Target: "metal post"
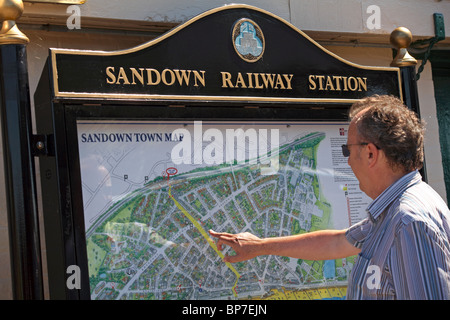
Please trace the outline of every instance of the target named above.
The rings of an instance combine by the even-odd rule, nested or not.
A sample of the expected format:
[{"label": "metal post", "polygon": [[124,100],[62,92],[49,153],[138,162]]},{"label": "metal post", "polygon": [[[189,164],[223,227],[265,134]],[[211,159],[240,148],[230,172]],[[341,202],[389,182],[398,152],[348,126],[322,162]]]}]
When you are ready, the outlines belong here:
[{"label": "metal post", "polygon": [[419,105],[415,72],[415,67],[417,63],[417,60],[409,54],[407,49],[412,41],[412,34],[407,28],[399,27],[394,30],[391,34],[390,39],[391,44],[397,49],[397,54],[391,63],[391,66],[400,68],[402,80],[402,87],[404,102],[408,107],[419,114]]},{"label": "metal post", "polygon": [[23,11],[23,2],[16,0],[5,0],[0,3],[0,20],[3,21],[0,33],[0,104],[6,188],[10,245],[13,298],[22,300],[43,299],[42,271],[35,175],[34,158],[31,149],[32,128],[26,50],[28,39],[17,27],[15,22],[21,15]]},{"label": "metal post", "polygon": [[[420,111],[415,68],[417,64],[417,60],[409,54],[407,49],[412,41],[412,34],[406,27],[398,27],[391,33],[390,38],[391,43],[397,51],[397,54],[391,63],[391,66],[400,68],[402,83],[403,101],[406,106],[415,112],[416,112],[420,118]],[[420,172],[424,181],[427,181],[427,178],[425,166],[425,159],[424,164]]]}]

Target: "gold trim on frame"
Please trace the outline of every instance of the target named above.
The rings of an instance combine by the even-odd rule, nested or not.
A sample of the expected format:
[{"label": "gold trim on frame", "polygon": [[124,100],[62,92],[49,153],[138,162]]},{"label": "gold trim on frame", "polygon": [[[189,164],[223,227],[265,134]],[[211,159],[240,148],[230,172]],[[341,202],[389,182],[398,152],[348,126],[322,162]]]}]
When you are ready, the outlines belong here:
[{"label": "gold trim on frame", "polygon": [[77,98],[92,97],[106,99],[122,99],[126,98],[132,100],[172,101],[203,101],[226,102],[240,102],[291,103],[346,103],[351,104],[361,100],[362,99],[348,99],[326,98],[294,98],[272,97],[244,96],[209,96],[203,95],[199,96],[193,95],[169,95],[147,94],[125,94],[103,93],[66,92],[63,92],[54,98]]},{"label": "gold trim on frame", "polygon": [[253,6],[242,4],[231,4],[216,8],[205,12],[172,29],[159,37],[137,46],[122,50],[106,51],[83,50],[51,48],[50,51],[53,75],[54,95],[55,98],[79,98],[86,97],[118,99],[159,100],[177,101],[188,100],[211,101],[268,102],[289,102],[293,103],[298,102],[337,103],[353,103],[361,99],[307,98],[290,98],[243,96],[202,96],[166,95],[144,94],[118,94],[96,93],[72,92],[60,92],[58,85],[58,72],[56,61],[56,55],[61,54],[82,55],[111,56],[122,55],[136,52],[155,45],[163,41],[199,20],[212,14],[222,11],[233,9],[248,9],[260,12],[276,19],[288,26],[326,53],[338,60],[350,66],[364,70],[376,70],[393,71],[397,72],[400,98],[403,101],[401,73],[399,67],[390,67],[368,66],[360,65],[349,61],[339,56],[323,47],[294,25],[270,12]]}]

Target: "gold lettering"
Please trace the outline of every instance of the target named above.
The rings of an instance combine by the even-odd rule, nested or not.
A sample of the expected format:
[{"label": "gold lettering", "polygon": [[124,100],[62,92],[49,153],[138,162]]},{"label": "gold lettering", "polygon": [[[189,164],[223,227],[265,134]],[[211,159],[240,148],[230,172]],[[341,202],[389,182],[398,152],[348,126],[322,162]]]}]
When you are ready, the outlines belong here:
[{"label": "gold lettering", "polygon": [[318,79],[319,79],[319,90],[324,90],[323,87],[323,81],[325,77],[326,76],[319,75],[315,77]]},{"label": "gold lettering", "polygon": [[231,82],[231,74],[228,72],[221,72],[222,76],[222,88],[228,88],[226,87],[234,88],[234,87]]},{"label": "gold lettering", "polygon": [[335,89],[332,82],[332,78],[329,76],[327,76],[326,85],[325,90],[328,90],[335,91]]},{"label": "gold lettering", "polygon": [[367,91],[367,78],[362,78],[358,77],[357,80],[358,78],[359,90],[357,91],[361,91],[361,87],[365,90],[363,91]]},{"label": "gold lettering", "polygon": [[336,91],[367,91],[367,78],[356,77],[352,76],[351,77],[341,76],[310,75],[309,74],[308,78],[309,85],[308,86],[310,90]]},{"label": "gold lettering", "polygon": [[315,81],[314,82],[315,77],[314,75],[310,75],[308,79],[309,79],[309,84],[310,82],[309,89],[312,90],[316,90],[317,87]]},{"label": "gold lettering", "polygon": [[340,80],[343,78],[340,76],[333,76],[333,80],[337,80],[335,81],[336,85],[336,89],[337,91],[341,91],[340,83],[339,79]]},{"label": "gold lettering", "polygon": [[[348,80],[348,86],[351,91],[356,91],[358,89],[358,85],[357,80],[355,77],[349,77]],[[353,86],[352,84],[353,81]]]},{"label": "gold lettering", "polygon": [[144,84],[144,76],[143,74],[144,68],[139,68],[140,72],[140,73],[134,68],[130,68],[130,69],[132,72],[132,84],[135,85],[136,83],[135,78],[137,77],[139,81],[143,86]]},{"label": "gold lettering", "polygon": [[342,91],[348,91],[347,82],[347,77],[344,77],[343,75],[342,80],[343,78],[344,90]]},{"label": "gold lettering", "polygon": [[277,90],[279,85],[280,87],[280,89],[285,89],[284,82],[283,84],[282,78],[280,74],[277,75],[277,79],[275,87]]},{"label": "gold lettering", "polygon": [[[170,86],[174,84],[175,80],[176,80],[175,75],[173,71],[169,69],[164,69],[161,74],[161,78],[163,83],[166,85]],[[166,74],[169,73],[171,78],[170,81],[167,81]]]},{"label": "gold lettering", "polygon": [[126,84],[130,84],[130,83],[128,79],[124,69],[122,68],[124,67],[120,67],[119,72],[117,79],[117,80],[116,84],[120,84],[120,80],[123,80],[123,83]]},{"label": "gold lettering", "polygon": [[106,68],[106,73],[109,78],[109,79],[106,80],[108,84],[114,84],[116,82],[116,78],[114,74],[114,70],[115,68],[111,66],[110,66]]},{"label": "gold lettering", "polygon": [[198,84],[197,79],[204,87],[206,86],[205,77],[205,71],[200,70],[201,74],[197,71],[195,70],[193,71],[194,75],[194,78],[195,82],[194,86],[198,87]]},{"label": "gold lettering", "polygon": [[228,72],[221,72],[222,78],[222,88],[238,88],[261,89],[292,89],[292,84],[293,74],[281,74],[259,73],[246,73],[247,77],[240,72],[236,73],[236,78],[234,78],[232,74]]},{"label": "gold lettering", "polygon": [[235,87],[247,88],[247,87],[241,73],[239,72],[237,76],[237,81],[236,79]]},{"label": "gold lettering", "polygon": [[292,82],[293,74],[283,74],[283,76],[285,79],[287,83],[287,89],[290,90],[292,89],[291,80]]},{"label": "gold lettering", "polygon": [[[145,70],[147,70],[147,85],[157,85],[159,84],[161,80],[161,76],[158,70],[150,68],[149,68]],[[152,74],[155,74],[156,78],[154,82]]]},{"label": "gold lettering", "polygon": [[252,75],[254,74],[250,73],[247,73],[248,77],[248,81],[249,85],[248,83],[248,88],[253,88],[253,82]]},{"label": "gold lettering", "polygon": [[188,87],[189,83],[191,70],[179,70],[175,69],[173,70],[177,78],[180,85],[181,87],[183,84],[183,80]]},{"label": "gold lettering", "polygon": [[259,80],[258,75],[262,75],[258,73],[256,73],[254,74],[255,78],[255,88],[258,89],[263,89],[263,85],[259,83]]},{"label": "gold lettering", "polygon": [[167,86],[171,86],[175,84],[179,84],[179,86],[188,86],[192,85],[196,87],[201,86],[206,87],[205,71],[171,69],[167,68],[161,71],[161,72],[156,69],[152,68],[117,67],[119,72],[116,72],[116,67],[109,66],[105,68],[106,78],[106,84],[116,84],[120,85],[124,84],[129,85],[146,85],[151,86],[160,85],[162,83]]},{"label": "gold lettering", "polygon": [[274,86],[274,80],[275,74],[260,74],[264,84],[265,88],[268,88],[270,83],[270,87],[273,88]]}]

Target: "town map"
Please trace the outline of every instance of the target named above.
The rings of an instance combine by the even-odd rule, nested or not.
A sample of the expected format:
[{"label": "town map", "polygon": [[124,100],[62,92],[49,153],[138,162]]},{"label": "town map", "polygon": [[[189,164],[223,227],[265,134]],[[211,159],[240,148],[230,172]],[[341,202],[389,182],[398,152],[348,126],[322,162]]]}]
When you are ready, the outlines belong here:
[{"label": "town map", "polygon": [[[324,261],[310,261],[277,256],[263,256],[247,261],[233,264],[222,262],[223,254],[234,254],[230,248],[221,253],[207,232],[211,229],[220,232],[238,233],[248,231],[260,237],[272,237],[297,234],[329,228],[346,228],[362,216],[359,208],[366,200],[357,187],[346,163],[339,155],[340,142],[345,143],[346,128],[345,124],[315,125],[285,124],[256,124],[256,128],[269,128],[277,131],[276,162],[250,161],[225,161],[207,165],[205,160],[180,163],[180,159],[174,159],[173,148],[181,143],[183,134],[176,134],[175,128],[183,128],[185,141],[201,147],[203,151],[213,144],[210,139],[195,141],[195,128],[177,123],[91,123],[87,121],[78,124],[79,145],[91,299],[150,299],[163,300],[206,299],[341,299],[345,298],[347,278],[355,258]],[[246,133],[251,124],[203,124],[202,133],[208,128],[213,128],[216,135],[230,128]],[[266,130],[259,138],[258,146],[270,141]],[[217,144],[213,156],[220,153]],[[275,164],[274,170],[264,170]],[[196,150],[188,149],[195,156]]]}]

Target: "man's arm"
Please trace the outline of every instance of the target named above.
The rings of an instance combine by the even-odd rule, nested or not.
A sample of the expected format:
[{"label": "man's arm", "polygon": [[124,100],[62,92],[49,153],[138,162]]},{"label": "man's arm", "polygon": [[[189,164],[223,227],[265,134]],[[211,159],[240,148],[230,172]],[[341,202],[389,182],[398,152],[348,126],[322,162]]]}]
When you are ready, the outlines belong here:
[{"label": "man's arm", "polygon": [[218,239],[217,246],[219,250],[223,250],[225,245],[230,246],[237,254],[233,256],[225,256],[224,261],[232,263],[248,260],[261,255],[276,255],[308,260],[327,260],[348,257],[359,253],[361,250],[353,246],[348,242],[345,236],[346,230],[326,230],[313,232],[297,235],[282,237],[267,238],[261,239],[249,233],[230,234],[228,233],[220,233],[210,230],[210,235]]}]

